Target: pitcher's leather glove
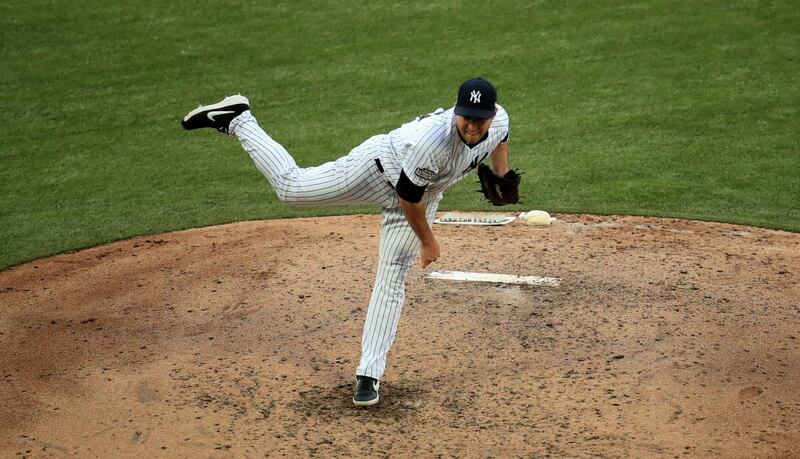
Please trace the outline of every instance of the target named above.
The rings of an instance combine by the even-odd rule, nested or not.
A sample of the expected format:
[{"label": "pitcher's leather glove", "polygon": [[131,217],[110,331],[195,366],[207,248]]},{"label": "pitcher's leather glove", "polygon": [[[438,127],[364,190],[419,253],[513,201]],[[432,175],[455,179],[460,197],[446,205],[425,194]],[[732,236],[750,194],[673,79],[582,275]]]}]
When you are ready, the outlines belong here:
[{"label": "pitcher's leather glove", "polygon": [[521,175],[515,170],[510,170],[502,177],[495,174],[490,167],[482,163],[478,168],[479,183],[481,184],[481,191],[485,198],[491,202],[494,206],[502,206],[511,204],[515,204],[519,202],[519,185],[521,181]]}]

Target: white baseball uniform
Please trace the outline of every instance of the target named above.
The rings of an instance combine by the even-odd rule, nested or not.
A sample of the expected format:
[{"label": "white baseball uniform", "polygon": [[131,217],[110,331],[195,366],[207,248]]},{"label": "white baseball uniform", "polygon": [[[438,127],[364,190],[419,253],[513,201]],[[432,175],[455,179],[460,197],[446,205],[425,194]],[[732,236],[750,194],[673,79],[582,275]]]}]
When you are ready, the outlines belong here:
[{"label": "white baseball uniform", "polygon": [[420,201],[425,205],[428,224],[432,224],[443,191],[463,178],[476,167],[501,143],[508,140],[509,119],[505,110],[498,105],[496,115],[486,136],[477,145],[466,145],[457,132],[453,109],[439,109],[428,115],[424,115],[386,134],[373,136],[341,158],[316,167],[300,168],[289,153],[278,143],[266,134],[248,110],[231,121],[229,133],[239,139],[259,170],[268,180],[282,201],[297,205],[364,203],[383,206],[378,270],[369,305],[362,338],[362,356],[355,374],[380,379],[384,372],[388,352],[394,340],[405,297],[405,281],[419,253],[420,242],[404,216],[396,187],[402,176],[418,187],[425,187]]}]

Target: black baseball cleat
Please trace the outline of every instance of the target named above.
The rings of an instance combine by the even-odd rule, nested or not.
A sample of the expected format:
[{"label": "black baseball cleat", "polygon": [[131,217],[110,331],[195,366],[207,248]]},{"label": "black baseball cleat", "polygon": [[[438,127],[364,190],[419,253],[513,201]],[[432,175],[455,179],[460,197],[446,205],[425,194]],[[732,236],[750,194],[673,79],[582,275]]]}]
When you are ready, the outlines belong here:
[{"label": "black baseball cleat", "polygon": [[201,106],[187,114],[180,123],[185,130],[192,130],[202,128],[213,128],[224,133],[228,133],[228,129],[231,121],[237,116],[243,112],[250,109],[249,102],[247,98],[239,94],[233,96],[229,96],[216,104]]},{"label": "black baseball cleat", "polygon": [[353,401],[354,405],[359,406],[370,406],[379,403],[379,395],[378,393],[380,382],[373,378],[365,376],[357,376],[357,386]]}]

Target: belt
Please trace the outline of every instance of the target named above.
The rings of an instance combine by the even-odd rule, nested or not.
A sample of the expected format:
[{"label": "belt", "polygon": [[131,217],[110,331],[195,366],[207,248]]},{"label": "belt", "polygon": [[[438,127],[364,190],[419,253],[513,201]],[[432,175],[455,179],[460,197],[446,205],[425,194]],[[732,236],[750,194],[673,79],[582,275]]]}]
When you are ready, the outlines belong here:
[{"label": "belt", "polygon": [[379,159],[375,157],[375,163],[380,173],[392,189],[395,189],[390,177],[385,171]]}]

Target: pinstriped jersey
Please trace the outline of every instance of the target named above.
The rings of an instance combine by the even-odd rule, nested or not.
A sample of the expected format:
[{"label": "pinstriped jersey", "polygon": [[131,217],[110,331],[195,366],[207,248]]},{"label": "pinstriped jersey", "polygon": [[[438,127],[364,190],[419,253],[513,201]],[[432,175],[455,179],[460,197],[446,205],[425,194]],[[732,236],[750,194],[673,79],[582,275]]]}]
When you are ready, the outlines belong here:
[{"label": "pinstriped jersey", "polygon": [[392,131],[387,135],[392,149],[389,154],[384,153],[380,158],[393,184],[398,182],[401,169],[415,185],[426,187],[425,195],[439,194],[465,177],[491,154],[500,143],[507,141],[509,130],[509,118],[507,112],[498,104],[497,111],[486,137],[479,143],[471,147],[464,143],[457,131],[453,107],[447,110],[440,108],[430,114],[422,116]]}]

